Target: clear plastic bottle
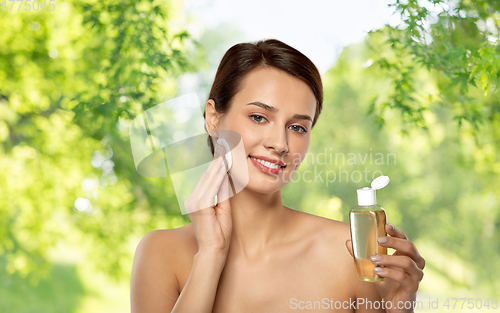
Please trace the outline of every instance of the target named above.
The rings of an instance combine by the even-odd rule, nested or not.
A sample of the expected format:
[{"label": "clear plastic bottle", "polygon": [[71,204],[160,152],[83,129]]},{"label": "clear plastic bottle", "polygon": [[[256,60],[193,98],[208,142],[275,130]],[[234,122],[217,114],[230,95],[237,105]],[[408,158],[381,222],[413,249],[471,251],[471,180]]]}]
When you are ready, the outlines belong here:
[{"label": "clear plastic bottle", "polygon": [[358,278],[364,281],[374,282],[386,280],[373,272],[375,265],[370,258],[372,255],[387,254],[387,248],[383,247],[378,244],[377,238],[381,236],[386,236],[385,226],[387,221],[385,210],[376,203],[376,190],[385,187],[389,182],[389,176],[379,176],[371,184],[372,188],[366,187],[357,190],[358,201],[358,205],[352,208],[349,215],[350,223],[352,248],[356,272]]}]

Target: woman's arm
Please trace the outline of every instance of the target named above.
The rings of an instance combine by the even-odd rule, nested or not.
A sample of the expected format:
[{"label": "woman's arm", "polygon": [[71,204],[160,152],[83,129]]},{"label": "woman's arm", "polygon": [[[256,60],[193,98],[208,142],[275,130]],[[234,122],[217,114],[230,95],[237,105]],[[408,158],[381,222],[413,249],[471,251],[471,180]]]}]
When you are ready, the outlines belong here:
[{"label": "woman's arm", "polygon": [[172,313],[188,312],[199,313],[212,312],[219,279],[225,264],[226,259],[224,256],[220,256],[213,254],[203,254],[199,251],[194,258],[192,270],[184,288],[173,308]]},{"label": "woman's arm", "polygon": [[225,256],[216,254],[199,252],[195,255],[190,275],[181,293],[179,295],[180,287],[175,272],[179,260],[175,259],[177,248],[182,241],[174,230],[165,230],[150,232],[142,239],[137,248],[134,261],[131,278],[131,313],[180,312],[212,312],[218,283],[226,260]]},{"label": "woman's arm", "polygon": [[131,312],[136,313],[149,312],[153,313],[158,312],[171,312],[172,309],[179,296],[179,286],[175,271],[175,261],[172,256],[172,253],[166,253],[167,250],[173,251],[176,239],[173,230],[166,230],[162,231],[153,231],[144,236],[137,247],[134,258],[131,276],[130,296],[131,298]]},{"label": "woman's arm", "polygon": [[[180,260],[179,255],[183,248],[184,241],[181,234],[175,230],[156,231],[148,234],[140,242],[135,254],[131,280],[131,305],[132,313],[179,312],[191,312],[195,313],[212,312],[219,280],[227,258],[232,230],[231,206],[229,199],[230,189],[227,165],[221,156],[225,155],[224,147],[217,144],[214,159],[211,163],[193,192],[184,204],[191,220],[194,233],[197,242],[198,250],[194,257],[190,275],[181,293],[175,269]],[[216,195],[219,202],[214,206],[214,199]]]}]

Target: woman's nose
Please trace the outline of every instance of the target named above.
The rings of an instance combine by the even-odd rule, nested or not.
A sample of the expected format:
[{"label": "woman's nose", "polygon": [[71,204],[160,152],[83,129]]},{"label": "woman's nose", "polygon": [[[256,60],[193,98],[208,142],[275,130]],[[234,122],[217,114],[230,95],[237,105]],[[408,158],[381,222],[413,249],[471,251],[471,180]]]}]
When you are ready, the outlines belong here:
[{"label": "woman's nose", "polygon": [[277,126],[279,127],[273,127],[275,128],[271,129],[269,133],[266,142],[266,147],[271,148],[272,148],[281,154],[289,152],[288,151],[287,134],[285,128],[278,125]]}]

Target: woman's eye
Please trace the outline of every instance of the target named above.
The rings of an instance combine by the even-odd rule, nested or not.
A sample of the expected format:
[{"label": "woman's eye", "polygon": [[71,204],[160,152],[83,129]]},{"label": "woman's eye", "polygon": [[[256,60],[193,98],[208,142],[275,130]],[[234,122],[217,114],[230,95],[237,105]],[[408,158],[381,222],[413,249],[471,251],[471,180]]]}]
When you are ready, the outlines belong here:
[{"label": "woman's eye", "polygon": [[[252,120],[258,123],[261,123],[262,119],[266,120],[265,119],[263,116],[257,115],[251,115]],[[307,133],[306,129],[303,127],[297,125],[293,125],[290,127],[296,127],[300,130],[294,130],[296,131],[303,134]]]},{"label": "woman's eye", "polygon": [[261,120],[257,120],[253,117],[256,117],[262,119],[266,119],[264,117],[257,115],[251,115],[252,119],[256,122],[260,123]]},{"label": "woman's eye", "polygon": [[304,130],[306,129],[302,127],[297,125],[293,125],[290,127],[297,127],[301,129],[303,130],[298,132],[302,133],[306,133],[308,131]]}]

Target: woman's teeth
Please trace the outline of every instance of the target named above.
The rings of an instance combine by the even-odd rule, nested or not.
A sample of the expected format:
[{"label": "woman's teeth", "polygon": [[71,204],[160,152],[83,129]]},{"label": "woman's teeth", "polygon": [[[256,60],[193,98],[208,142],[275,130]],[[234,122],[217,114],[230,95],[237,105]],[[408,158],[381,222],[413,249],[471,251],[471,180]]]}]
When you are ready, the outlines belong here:
[{"label": "woman's teeth", "polygon": [[262,164],[267,167],[275,169],[281,168],[281,166],[271,163],[267,161],[265,161],[252,157],[250,158]]}]

